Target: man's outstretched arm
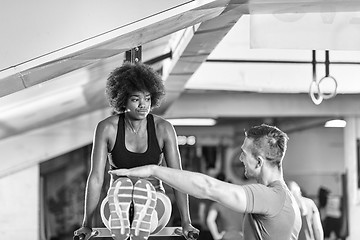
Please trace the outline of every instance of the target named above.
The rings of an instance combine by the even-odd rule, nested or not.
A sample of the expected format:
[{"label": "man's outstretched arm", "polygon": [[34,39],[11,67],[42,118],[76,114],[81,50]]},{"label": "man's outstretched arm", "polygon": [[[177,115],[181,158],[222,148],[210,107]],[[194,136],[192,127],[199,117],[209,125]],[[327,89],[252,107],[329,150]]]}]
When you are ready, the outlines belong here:
[{"label": "man's outstretched arm", "polygon": [[154,165],[145,166],[129,169],[121,169],[109,171],[109,173],[121,176],[130,176],[144,178],[152,176],[161,180],[170,186],[180,191],[195,197],[203,199],[210,199],[218,202],[238,212],[244,212],[246,208],[246,197],[244,189],[241,186],[221,181],[204,174],[200,173],[183,170],[181,170],[165,167]]}]

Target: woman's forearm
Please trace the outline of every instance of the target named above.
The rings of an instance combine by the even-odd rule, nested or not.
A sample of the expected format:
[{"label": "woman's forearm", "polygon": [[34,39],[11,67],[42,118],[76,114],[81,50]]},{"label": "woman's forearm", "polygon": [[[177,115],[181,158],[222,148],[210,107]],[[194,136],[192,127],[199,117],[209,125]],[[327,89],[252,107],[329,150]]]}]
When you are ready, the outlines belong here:
[{"label": "woman's forearm", "polygon": [[188,195],[184,193],[177,191],[179,190],[174,190],[177,206],[178,207],[181,218],[182,225],[183,224],[191,224],[191,222],[189,210],[189,204]]},{"label": "woman's forearm", "polygon": [[103,183],[104,182],[93,177],[89,177],[86,188],[85,195],[84,217],[83,221],[82,226],[86,226],[90,227],[92,224],[92,218],[95,208],[96,208],[99,201],[101,190]]}]

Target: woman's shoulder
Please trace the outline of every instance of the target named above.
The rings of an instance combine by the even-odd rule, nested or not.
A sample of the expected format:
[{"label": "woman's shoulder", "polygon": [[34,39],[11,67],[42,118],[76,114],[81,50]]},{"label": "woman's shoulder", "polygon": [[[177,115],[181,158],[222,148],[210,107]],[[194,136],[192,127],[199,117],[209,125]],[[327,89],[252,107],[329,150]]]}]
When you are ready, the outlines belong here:
[{"label": "woman's shoulder", "polygon": [[109,130],[115,128],[116,128],[117,124],[118,124],[119,116],[120,115],[116,114],[105,118],[98,122],[96,129],[104,131]]},{"label": "woman's shoulder", "polygon": [[169,121],[162,117],[157,115],[152,114],[153,116],[154,122],[157,127],[161,127],[164,128],[171,127],[172,129],[172,125]]},{"label": "woman's shoulder", "polygon": [[169,121],[162,117],[161,116],[153,115],[155,127],[156,131],[158,136],[166,136],[170,137],[174,136],[175,132],[175,130],[173,126]]}]

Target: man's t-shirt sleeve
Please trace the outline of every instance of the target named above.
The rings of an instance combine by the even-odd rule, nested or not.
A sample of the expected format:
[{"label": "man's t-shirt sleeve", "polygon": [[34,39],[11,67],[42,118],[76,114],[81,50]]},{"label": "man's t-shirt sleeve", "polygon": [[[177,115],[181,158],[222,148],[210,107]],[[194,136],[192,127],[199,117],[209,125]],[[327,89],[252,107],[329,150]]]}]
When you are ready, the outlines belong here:
[{"label": "man's t-shirt sleeve", "polygon": [[246,211],[248,213],[263,214],[270,215],[276,215],[280,211],[282,206],[283,206],[285,197],[284,194],[279,194],[276,188],[270,187],[260,184],[250,184],[248,185],[244,185],[243,187],[245,191],[247,200]]}]

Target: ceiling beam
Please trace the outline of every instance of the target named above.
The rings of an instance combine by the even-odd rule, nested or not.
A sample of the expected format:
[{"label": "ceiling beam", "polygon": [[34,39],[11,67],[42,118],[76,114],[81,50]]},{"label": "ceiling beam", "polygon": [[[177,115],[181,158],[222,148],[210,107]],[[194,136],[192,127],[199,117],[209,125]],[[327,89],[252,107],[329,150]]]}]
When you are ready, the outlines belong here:
[{"label": "ceiling beam", "polygon": [[219,15],[228,4],[229,0],[219,0],[215,1],[191,1],[178,9],[172,9],[140,19],[126,25],[80,42],[75,42],[68,46],[48,53],[38,57],[0,71],[0,97],[10,94],[41,83],[75,70],[89,65],[98,61],[124,52],[130,49],[170,34],[182,29],[210,19]]},{"label": "ceiling beam", "polygon": [[167,111],[164,117],[169,118],[200,117],[212,117],[216,118],[225,117],[281,117],[314,117],[345,116],[360,116],[360,94],[355,94],[337,95],[335,98],[323,101],[320,105],[315,105],[311,100],[308,94],[276,94],[254,93],[231,92],[223,91],[186,91],[181,96]]},{"label": "ceiling beam", "polygon": [[196,26],[191,27],[187,29],[188,33],[185,39],[189,39],[189,36],[193,34],[193,37],[189,40],[183,41],[182,43],[186,47],[179,47],[180,50],[171,67],[167,71],[165,76],[166,98],[160,107],[154,111],[155,113],[160,115],[164,114],[170,105],[173,104],[183,91],[186,83],[195,72],[208,57],[214,49],[240,18],[244,13],[243,4],[236,0],[231,0],[223,12],[218,16],[203,22]]}]

